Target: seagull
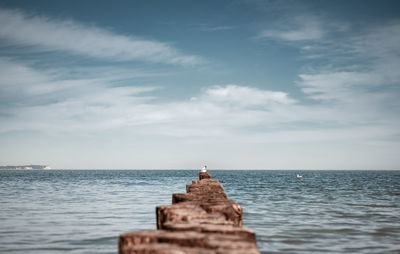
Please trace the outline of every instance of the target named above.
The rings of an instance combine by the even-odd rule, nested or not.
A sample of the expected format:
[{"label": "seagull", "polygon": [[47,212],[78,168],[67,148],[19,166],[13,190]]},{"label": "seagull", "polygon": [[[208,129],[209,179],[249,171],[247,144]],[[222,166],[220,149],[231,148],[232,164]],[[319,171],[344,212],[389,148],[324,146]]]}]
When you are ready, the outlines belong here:
[{"label": "seagull", "polygon": [[201,172],[207,172],[207,166],[206,165],[202,168]]},{"label": "seagull", "polygon": [[304,176],[297,174],[297,178],[302,178]]}]

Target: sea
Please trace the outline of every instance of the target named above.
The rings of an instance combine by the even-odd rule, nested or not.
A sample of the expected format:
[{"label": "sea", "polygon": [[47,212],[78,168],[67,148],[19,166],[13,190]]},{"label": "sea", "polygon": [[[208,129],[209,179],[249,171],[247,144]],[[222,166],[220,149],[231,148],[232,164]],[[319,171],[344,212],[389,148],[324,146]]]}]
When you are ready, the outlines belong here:
[{"label": "sea", "polygon": [[[400,253],[400,171],[383,171],[271,170],[208,170],[212,176],[221,182],[228,197],[240,204],[244,212],[243,217],[244,227],[255,231],[260,253]],[[121,233],[155,229],[155,206],[171,204],[171,193],[184,193],[186,185],[198,177],[198,171],[192,170],[0,170],[0,253],[117,253],[118,238]],[[298,179],[297,174],[304,176]]]}]

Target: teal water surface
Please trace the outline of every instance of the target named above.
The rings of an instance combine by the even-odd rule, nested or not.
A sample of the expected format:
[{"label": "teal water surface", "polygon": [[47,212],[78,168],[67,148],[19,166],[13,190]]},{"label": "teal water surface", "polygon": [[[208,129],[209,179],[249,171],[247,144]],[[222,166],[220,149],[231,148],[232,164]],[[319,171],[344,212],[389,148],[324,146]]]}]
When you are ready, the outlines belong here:
[{"label": "teal water surface", "polygon": [[[400,171],[288,171],[278,170],[264,171],[210,170],[211,175],[221,182],[229,198],[234,200],[241,205],[244,211],[244,226],[256,232],[259,249],[264,253],[400,253]],[[198,171],[186,170],[36,170],[27,171],[19,170],[0,170],[0,253],[117,253],[118,235],[125,232],[155,229],[155,206],[170,204],[172,193],[185,192],[185,186],[198,176]],[[303,174],[303,178],[296,178],[297,173]]]}]

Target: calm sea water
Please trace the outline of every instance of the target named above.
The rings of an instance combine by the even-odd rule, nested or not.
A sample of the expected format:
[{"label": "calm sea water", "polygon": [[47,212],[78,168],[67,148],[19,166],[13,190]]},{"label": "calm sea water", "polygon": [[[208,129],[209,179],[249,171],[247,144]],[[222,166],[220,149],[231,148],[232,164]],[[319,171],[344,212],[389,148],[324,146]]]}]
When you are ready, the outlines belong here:
[{"label": "calm sea water", "polygon": [[[256,232],[259,249],[265,253],[400,253],[400,171],[225,171],[211,170],[210,173],[222,183],[229,197],[241,205],[244,211],[244,226]],[[1,170],[0,175],[0,253],[116,253],[119,234],[132,231],[155,229],[155,205],[170,204],[172,192],[185,192],[185,186],[198,176],[198,171],[182,170],[177,171],[169,170],[157,171],[135,170],[73,170],[29,171]],[[303,174],[302,180],[296,177],[297,173]]]}]

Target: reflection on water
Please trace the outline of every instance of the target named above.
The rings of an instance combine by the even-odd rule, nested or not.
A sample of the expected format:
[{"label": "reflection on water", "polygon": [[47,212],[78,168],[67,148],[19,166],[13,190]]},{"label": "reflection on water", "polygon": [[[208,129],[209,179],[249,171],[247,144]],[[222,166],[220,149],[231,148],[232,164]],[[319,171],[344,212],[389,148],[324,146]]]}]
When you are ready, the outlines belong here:
[{"label": "reflection on water", "polygon": [[[214,171],[210,173],[222,183],[229,198],[239,203],[244,208],[244,225],[256,232],[258,245],[262,253],[308,253],[312,252],[329,253],[399,253],[400,225],[400,171]],[[80,253],[116,253],[118,235],[125,232],[151,229],[155,229],[155,206],[171,203],[172,193],[185,191],[185,185],[198,176],[196,171],[183,170],[177,171],[128,171],[76,170],[28,171],[2,170],[0,174],[0,253],[52,253],[57,252]],[[297,174],[301,174],[304,178],[296,178]]]}]

